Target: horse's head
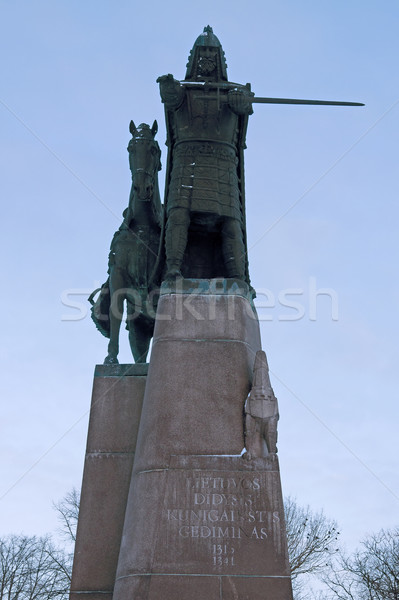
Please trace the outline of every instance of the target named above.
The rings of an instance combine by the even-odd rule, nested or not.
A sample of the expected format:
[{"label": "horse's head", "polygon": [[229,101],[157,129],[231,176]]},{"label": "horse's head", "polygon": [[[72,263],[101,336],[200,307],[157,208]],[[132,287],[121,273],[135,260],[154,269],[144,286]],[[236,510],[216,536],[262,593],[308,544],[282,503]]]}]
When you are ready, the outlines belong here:
[{"label": "horse's head", "polygon": [[161,169],[160,157],[161,153],[158,143],[154,139],[158,129],[157,121],[155,120],[151,128],[148,124],[143,123],[136,127],[133,121],[130,122],[130,130],[132,137],[128,146],[130,168],[132,173],[133,187],[134,196],[139,200],[151,200],[154,192],[154,187],[158,171]]}]

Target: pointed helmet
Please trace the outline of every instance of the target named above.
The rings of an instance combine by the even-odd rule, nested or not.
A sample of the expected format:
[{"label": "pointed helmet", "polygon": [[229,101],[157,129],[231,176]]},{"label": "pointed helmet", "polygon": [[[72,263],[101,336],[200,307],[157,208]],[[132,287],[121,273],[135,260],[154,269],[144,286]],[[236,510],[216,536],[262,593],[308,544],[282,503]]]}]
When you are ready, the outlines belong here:
[{"label": "pointed helmet", "polygon": [[213,32],[213,29],[209,25],[203,29],[203,33],[198,36],[189,55],[185,80],[190,81],[218,81],[222,80],[227,81],[227,66],[223,49],[219,40]]}]

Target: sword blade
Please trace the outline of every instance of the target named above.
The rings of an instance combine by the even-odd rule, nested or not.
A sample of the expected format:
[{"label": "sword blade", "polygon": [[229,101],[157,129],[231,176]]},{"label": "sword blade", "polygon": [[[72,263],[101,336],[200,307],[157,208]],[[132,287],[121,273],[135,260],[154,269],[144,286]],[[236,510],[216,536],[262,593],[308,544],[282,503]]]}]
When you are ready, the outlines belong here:
[{"label": "sword blade", "polygon": [[352,102],[331,101],[317,100],[295,99],[278,98],[256,97],[252,97],[251,100],[252,103],[260,103],[283,104],[312,105],[323,105],[346,106],[364,106],[364,103]]}]

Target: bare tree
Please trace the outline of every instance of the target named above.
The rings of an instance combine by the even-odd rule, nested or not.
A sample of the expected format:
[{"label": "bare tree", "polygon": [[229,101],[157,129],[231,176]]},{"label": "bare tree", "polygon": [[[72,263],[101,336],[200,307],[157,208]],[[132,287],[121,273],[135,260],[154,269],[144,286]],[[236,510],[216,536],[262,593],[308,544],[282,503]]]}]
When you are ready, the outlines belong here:
[{"label": "bare tree", "polygon": [[60,550],[56,548],[49,537],[31,537],[19,535],[10,535],[0,539],[0,600],[63,600],[67,598],[70,582],[69,572],[70,568],[67,556]]},{"label": "bare tree", "polygon": [[326,600],[399,600],[399,527],[389,530],[382,530],[378,533],[368,536],[361,544],[360,548],[351,557],[341,552],[336,561],[325,575],[324,580],[330,591],[323,596]]},{"label": "bare tree", "polygon": [[337,552],[339,532],[335,521],[327,518],[322,511],[316,513],[312,512],[309,506],[304,508],[299,506],[293,498],[287,497],[284,503],[288,544],[288,548],[292,577],[294,578],[304,574],[319,573],[325,569],[326,563],[330,560],[331,556]]},{"label": "bare tree", "polygon": [[58,502],[52,504],[58,514],[58,517],[61,523],[60,532],[64,540],[75,543],[78,518],[79,514],[80,498],[80,494],[76,488],[72,488],[72,490],[65,495],[65,497]]},{"label": "bare tree", "polygon": [[[73,549],[61,548],[56,546],[50,536],[41,537],[20,535],[9,535],[0,538],[0,600],[66,600],[69,595],[73,555]],[[74,543],[76,536],[76,530],[79,508],[79,493],[74,488],[59,502],[54,505],[61,522],[61,533],[64,540]]]},{"label": "bare tree", "polygon": [[[323,512],[312,512],[309,506],[301,508],[293,498],[287,497],[284,502],[289,558],[295,599],[309,598],[309,576],[319,576],[324,572],[332,557],[338,550],[338,539],[339,533],[336,522],[326,517]],[[306,593],[302,590],[306,589]]]}]

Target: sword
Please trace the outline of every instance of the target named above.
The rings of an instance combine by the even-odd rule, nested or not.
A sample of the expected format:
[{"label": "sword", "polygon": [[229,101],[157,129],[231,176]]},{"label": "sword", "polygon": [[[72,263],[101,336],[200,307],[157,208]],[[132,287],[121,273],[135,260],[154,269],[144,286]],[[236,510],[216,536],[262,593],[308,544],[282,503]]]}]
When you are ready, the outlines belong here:
[{"label": "sword", "polygon": [[318,100],[296,99],[277,98],[259,97],[253,97],[248,99],[253,103],[257,103],[286,104],[309,105],[323,105],[346,106],[365,106],[365,103],[354,102],[332,101]]},{"label": "sword", "polygon": [[[268,104],[285,104],[308,105],[321,105],[344,106],[365,106],[365,104],[357,102],[334,101],[318,100],[296,99],[277,98],[259,97],[250,97],[246,97],[251,103]],[[195,98],[200,99],[216,100],[219,102],[228,102],[228,96],[222,96],[218,93],[216,96],[200,95],[195,96]]]},{"label": "sword", "polygon": [[[252,97],[248,97],[248,100],[253,103],[266,104],[285,104],[308,105],[321,105],[344,106],[365,106],[364,103],[355,102],[333,101],[318,100],[298,99],[259,97],[254,96]],[[200,89],[202,87],[206,91],[213,88],[217,90],[216,99],[215,96],[201,95],[195,96],[193,97],[212,100],[218,99],[218,103],[228,101],[227,96],[220,96],[220,89],[229,90],[246,87],[250,91],[250,83],[245,86],[231,82],[198,82],[180,81],[180,84],[184,86]]]}]

